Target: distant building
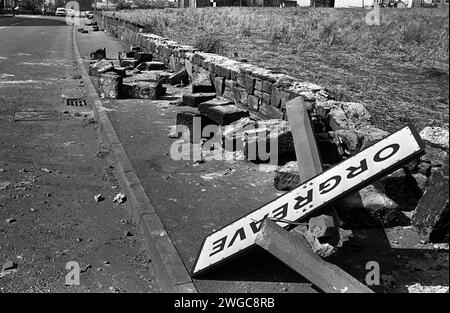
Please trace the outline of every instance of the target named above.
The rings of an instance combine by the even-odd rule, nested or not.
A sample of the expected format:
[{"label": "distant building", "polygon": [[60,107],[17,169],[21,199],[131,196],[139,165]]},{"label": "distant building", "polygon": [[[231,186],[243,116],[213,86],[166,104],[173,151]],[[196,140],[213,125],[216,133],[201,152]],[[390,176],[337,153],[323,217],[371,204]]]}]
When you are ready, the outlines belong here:
[{"label": "distant building", "polygon": [[334,7],[339,8],[343,8],[358,7],[363,8],[361,7],[372,6],[374,5],[374,0],[335,0],[335,2]]}]

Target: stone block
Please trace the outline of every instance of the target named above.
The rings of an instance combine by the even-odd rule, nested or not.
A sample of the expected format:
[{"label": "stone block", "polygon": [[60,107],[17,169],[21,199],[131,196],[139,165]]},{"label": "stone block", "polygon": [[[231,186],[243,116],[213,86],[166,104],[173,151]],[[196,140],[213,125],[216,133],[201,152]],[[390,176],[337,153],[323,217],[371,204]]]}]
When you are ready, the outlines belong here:
[{"label": "stone block", "polygon": [[123,83],[122,93],[125,98],[143,99],[147,99],[156,100],[161,96],[165,94],[165,89],[160,82],[144,81],[137,81],[135,82],[129,82]]},{"label": "stone block", "polygon": [[191,85],[191,92],[194,93],[211,93],[215,92],[215,89],[212,83],[209,75],[208,72],[196,73],[194,72]]},{"label": "stone block", "polygon": [[134,56],[133,57],[139,62],[137,63],[150,62],[153,60],[153,55],[149,53],[139,52],[134,52]]},{"label": "stone block", "polygon": [[183,135],[185,139],[189,139],[190,143],[199,143],[202,138],[203,138],[202,133],[204,128],[208,125],[214,124],[206,115],[189,111],[183,111],[177,113],[176,121],[177,125],[182,125],[186,126],[189,130],[189,134],[183,134],[179,133],[180,136]]},{"label": "stone block", "polygon": [[413,223],[424,233],[428,236],[430,241],[436,243],[449,242],[449,163],[448,155],[446,161],[442,168],[435,168],[429,179],[429,183],[412,216]]},{"label": "stone block", "polygon": [[217,94],[213,93],[197,93],[191,94],[193,93],[189,94],[184,94],[182,97],[183,104],[186,106],[197,107],[198,107],[199,104],[215,98]]},{"label": "stone block", "polygon": [[119,75],[113,72],[108,72],[106,73],[100,74],[99,78],[98,79],[98,86],[101,99],[102,98],[108,98],[117,99],[120,97],[120,93],[122,88],[122,77]]},{"label": "stone block", "polygon": [[226,105],[219,105],[211,104],[207,105],[203,104],[199,109],[199,112],[206,115],[215,122],[220,125],[228,125],[244,117],[249,117],[249,112],[245,110],[239,109],[236,105],[232,104]]},{"label": "stone block", "polygon": [[225,85],[225,81],[223,77],[215,77],[214,79],[214,83],[215,91],[217,95],[218,96],[222,96],[222,95],[224,91]]}]

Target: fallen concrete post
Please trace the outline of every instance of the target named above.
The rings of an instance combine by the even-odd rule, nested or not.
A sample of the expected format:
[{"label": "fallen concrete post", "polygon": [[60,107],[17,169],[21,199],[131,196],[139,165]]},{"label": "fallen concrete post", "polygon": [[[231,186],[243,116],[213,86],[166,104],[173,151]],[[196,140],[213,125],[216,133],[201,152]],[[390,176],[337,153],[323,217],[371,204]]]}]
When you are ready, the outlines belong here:
[{"label": "fallen concrete post", "polygon": [[[323,170],[319,151],[310,117],[305,104],[300,96],[286,103],[287,116],[290,124],[296,153],[301,182],[306,181],[321,173]],[[311,236],[317,238],[320,244],[328,244],[335,247],[339,242],[339,231],[336,225],[336,218],[337,214],[333,208],[331,212],[321,214],[310,219],[308,231],[310,232]],[[331,255],[330,249],[325,249],[329,251]]]},{"label": "fallen concrete post", "polygon": [[373,293],[373,291],[349,274],[335,265],[325,261],[313,252],[305,238],[295,236],[284,229],[271,220],[267,219],[262,223],[261,230],[256,237],[255,243],[267,251],[295,271],[307,279],[323,291],[327,293]]}]

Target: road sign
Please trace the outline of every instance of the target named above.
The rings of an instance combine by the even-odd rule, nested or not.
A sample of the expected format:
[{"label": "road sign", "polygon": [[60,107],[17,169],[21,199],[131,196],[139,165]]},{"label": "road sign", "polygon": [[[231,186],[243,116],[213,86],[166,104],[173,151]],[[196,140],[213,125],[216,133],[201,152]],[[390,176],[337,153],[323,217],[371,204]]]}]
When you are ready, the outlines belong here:
[{"label": "road sign", "polygon": [[[408,126],[394,133],[357,154],[322,173],[303,183],[293,190],[262,206],[232,223],[209,235],[204,240],[192,272],[192,276],[196,276],[206,271],[255,245],[255,238],[261,227],[263,220],[268,217],[293,221],[298,221],[323,207],[355,190],[358,190],[399,167],[406,162],[423,153],[424,148],[420,137],[412,126]],[[281,226],[287,228],[289,224],[282,222],[276,222]]]}]

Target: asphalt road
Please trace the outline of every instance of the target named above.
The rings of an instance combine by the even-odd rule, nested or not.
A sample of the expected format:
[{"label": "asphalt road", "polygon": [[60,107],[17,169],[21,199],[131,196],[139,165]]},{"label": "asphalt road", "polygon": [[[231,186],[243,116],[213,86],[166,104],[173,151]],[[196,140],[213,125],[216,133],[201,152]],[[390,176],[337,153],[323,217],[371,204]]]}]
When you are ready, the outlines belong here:
[{"label": "asphalt road", "polygon": [[[73,54],[72,27],[66,24],[64,18],[21,17],[0,17],[0,292],[159,292],[160,288],[154,274],[151,260],[146,256],[135,227],[126,215],[126,204],[115,204],[111,201],[119,189],[110,164],[107,150],[103,147],[89,102],[85,106],[75,107],[66,105],[66,98],[87,98]],[[69,272],[65,265],[70,261],[76,261],[81,268],[80,285],[66,286],[66,277]],[[12,270],[1,272],[1,268],[8,261],[15,263]],[[100,202],[94,200],[95,194],[102,194],[104,200]]]}]

